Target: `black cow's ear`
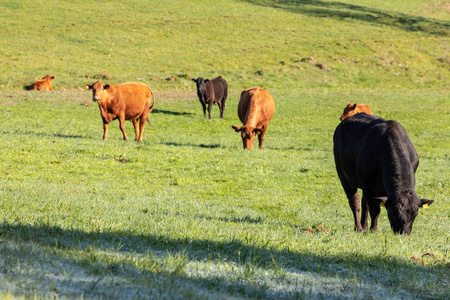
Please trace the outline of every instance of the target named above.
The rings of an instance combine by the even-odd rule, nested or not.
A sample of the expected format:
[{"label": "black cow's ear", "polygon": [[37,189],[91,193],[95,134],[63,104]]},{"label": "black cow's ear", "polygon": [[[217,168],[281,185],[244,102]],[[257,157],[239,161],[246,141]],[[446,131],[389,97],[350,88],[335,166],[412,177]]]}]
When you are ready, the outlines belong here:
[{"label": "black cow's ear", "polygon": [[105,91],[106,90],[110,88],[110,86],[111,85],[107,84],[105,85],[104,86]]},{"label": "black cow's ear", "polygon": [[198,80],[194,78],[190,79],[194,82],[196,82]]},{"label": "black cow's ear", "polygon": [[420,199],[421,203],[420,207],[426,207],[430,205],[434,202],[434,200],[422,199]]},{"label": "black cow's ear", "polygon": [[88,89],[92,89],[92,85],[88,84],[87,84],[84,86]]},{"label": "black cow's ear", "polygon": [[385,205],[388,199],[388,197],[374,197],[373,199],[379,206],[382,202],[383,205]]},{"label": "black cow's ear", "polygon": [[210,79],[205,79],[204,81],[205,83],[210,81],[208,80]]}]

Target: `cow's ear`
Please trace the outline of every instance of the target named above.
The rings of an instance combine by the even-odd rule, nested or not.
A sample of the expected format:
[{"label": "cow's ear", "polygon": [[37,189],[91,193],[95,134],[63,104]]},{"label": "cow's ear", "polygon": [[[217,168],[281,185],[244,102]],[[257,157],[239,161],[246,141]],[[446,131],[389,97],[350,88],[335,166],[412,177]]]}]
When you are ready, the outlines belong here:
[{"label": "cow's ear", "polygon": [[255,128],[253,131],[253,133],[258,134],[261,132],[261,129],[259,129]]},{"label": "cow's ear", "polygon": [[210,81],[208,80],[210,79],[208,79],[204,80],[205,83]]},{"label": "cow's ear", "polygon": [[433,203],[434,201],[435,200],[421,199],[420,200],[421,202],[420,207],[426,208],[427,207]]},{"label": "cow's ear", "polygon": [[190,79],[194,82],[196,82],[198,80],[194,78]]},{"label": "cow's ear", "polygon": [[111,85],[108,84],[104,85],[103,89],[104,88],[106,90],[110,88],[110,86]]},{"label": "cow's ear", "polygon": [[388,199],[388,197],[374,197],[373,200],[379,205],[383,205],[383,207],[386,203]]},{"label": "cow's ear", "polygon": [[236,132],[240,132],[242,128],[243,127],[233,126],[232,127]]},{"label": "cow's ear", "polygon": [[55,76],[52,76],[51,78],[52,80],[55,79]]},{"label": "cow's ear", "polygon": [[92,89],[92,85],[88,84],[85,85],[86,89]]},{"label": "cow's ear", "polygon": [[352,109],[356,109],[357,104],[355,103],[352,108]]}]

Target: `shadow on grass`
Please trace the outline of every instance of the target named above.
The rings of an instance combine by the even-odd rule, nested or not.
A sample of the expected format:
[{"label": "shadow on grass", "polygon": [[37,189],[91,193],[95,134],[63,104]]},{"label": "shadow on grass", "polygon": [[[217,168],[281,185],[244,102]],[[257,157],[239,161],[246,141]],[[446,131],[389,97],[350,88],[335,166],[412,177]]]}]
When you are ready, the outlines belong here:
[{"label": "shadow on grass", "polygon": [[423,32],[434,35],[445,36],[450,33],[450,22],[402,13],[391,11],[381,10],[363,6],[333,1],[305,0],[240,0],[265,7],[271,7],[314,17],[323,18],[348,19],[352,19],[364,22],[393,27],[406,31],[417,32]]},{"label": "shadow on grass", "polygon": [[207,148],[212,149],[217,148],[221,148],[220,144],[214,144],[210,145],[200,144],[185,143],[167,142],[163,142],[161,143],[168,146],[183,147],[190,147]]},{"label": "shadow on grass", "polygon": [[154,114],[155,113],[160,113],[170,115],[180,116],[187,115],[192,115],[192,113],[184,112],[179,112],[164,110],[159,109],[155,109],[151,112]]},{"label": "shadow on grass", "polygon": [[[15,252],[15,261],[20,261],[22,255],[29,255],[28,250],[45,256],[44,252],[55,252],[52,259],[66,265],[83,269],[85,273],[92,273],[91,265],[95,265],[94,269],[99,279],[92,283],[90,287],[78,290],[79,296],[96,297],[108,288],[108,280],[100,280],[108,274],[126,282],[131,275],[135,278],[144,277],[148,278],[163,277],[183,288],[191,288],[197,296],[218,292],[226,298],[230,296],[241,297],[282,299],[283,298],[349,298],[348,290],[330,289],[324,292],[304,285],[305,281],[278,283],[282,285],[292,285],[286,289],[269,289],[250,273],[245,276],[238,270],[246,270],[250,267],[275,272],[280,266],[299,277],[309,276],[320,282],[337,277],[344,287],[349,283],[372,290],[378,290],[383,286],[397,286],[402,284],[404,274],[414,274],[418,278],[431,273],[438,278],[448,272],[444,266],[433,266],[427,267],[411,264],[385,256],[366,257],[358,253],[342,255],[320,255],[307,252],[299,252],[292,250],[275,250],[271,248],[271,240],[261,242],[262,246],[255,246],[251,235],[241,241],[234,238],[223,242],[185,238],[181,239],[172,238],[162,235],[138,235],[125,231],[101,231],[87,232],[75,229],[63,229],[56,226],[1,223],[0,228],[0,254],[5,245],[26,243],[19,247],[11,247]],[[233,262],[237,269],[232,276],[222,276],[214,272],[207,277],[189,275],[190,271],[184,272],[183,267],[172,272],[161,269],[140,268],[124,258],[130,255],[147,255],[157,253],[162,256],[181,253],[188,262],[212,261]],[[89,259],[89,254],[92,249],[97,249],[107,254],[124,253],[114,262],[101,261]],[[417,290],[408,292],[425,296],[418,285]],[[85,258],[75,257],[74,253],[81,253],[80,250],[86,253]],[[51,251],[56,248],[65,253]],[[282,274],[278,280],[285,280]],[[5,272],[0,266],[0,274]],[[75,278],[72,285],[77,283]]]}]

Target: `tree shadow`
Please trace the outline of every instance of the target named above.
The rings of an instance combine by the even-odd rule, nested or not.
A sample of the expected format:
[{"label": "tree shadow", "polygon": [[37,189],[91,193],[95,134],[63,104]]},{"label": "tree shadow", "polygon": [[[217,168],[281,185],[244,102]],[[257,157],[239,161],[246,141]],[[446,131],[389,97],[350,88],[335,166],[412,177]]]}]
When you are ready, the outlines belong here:
[{"label": "tree shadow", "polygon": [[151,112],[154,113],[160,113],[170,115],[180,116],[185,115],[192,115],[192,113],[183,112],[179,112],[164,110],[159,109],[155,109]]},{"label": "tree shadow", "polygon": [[371,8],[363,6],[337,2],[328,2],[317,0],[240,0],[256,5],[267,7],[271,7],[284,10],[295,13],[303,14],[315,17],[322,18],[351,19],[365,22],[394,27],[405,31],[416,32],[423,32],[434,35],[441,36],[447,36],[450,32],[450,22],[402,13]]},{"label": "tree shadow", "polygon": [[[94,231],[88,232],[76,229],[63,229],[57,226],[47,225],[33,225],[16,223],[10,224],[5,222],[0,224],[0,252],[5,245],[14,244],[13,251],[17,251],[17,260],[20,261],[23,252],[46,256],[45,252],[53,252],[52,259],[63,265],[76,267],[91,273],[89,266],[96,264],[96,272],[100,279],[87,288],[78,289],[79,296],[98,297],[101,292],[110,287],[107,280],[101,281],[105,274],[110,274],[124,281],[130,276],[137,278],[141,276],[151,277],[152,281],[157,281],[155,277],[165,277],[185,288],[191,287],[197,296],[210,292],[221,292],[226,299],[231,296],[240,297],[284,299],[301,298],[349,298],[348,294],[341,290],[321,292],[299,287],[295,290],[269,289],[257,280],[224,277],[214,273],[207,277],[189,276],[189,272],[176,271],[170,272],[161,269],[141,268],[124,258],[130,255],[147,255],[151,252],[163,256],[172,253],[182,253],[188,261],[197,262],[207,260],[222,262],[232,262],[237,269],[260,268],[275,274],[281,265],[291,273],[301,276],[307,274],[318,280],[326,280],[330,278],[339,278],[340,282],[353,282],[358,277],[358,284],[368,288],[378,289],[384,285],[389,285],[392,280],[401,281],[402,274],[414,274],[420,278],[424,274],[446,272],[445,267],[415,265],[396,260],[387,256],[369,257],[358,254],[326,255],[319,255],[304,251],[274,249],[271,244],[278,242],[269,240],[262,246],[256,246],[250,235],[240,240],[233,238],[223,241],[217,241],[186,238],[177,239],[162,235],[134,234],[127,231]],[[122,253],[118,259],[100,262],[88,257],[94,248],[106,254]],[[68,253],[80,253],[80,249],[89,255],[79,257]],[[0,274],[7,272],[4,267],[0,266]],[[415,292],[424,296],[419,286]],[[78,283],[74,278],[72,285]]]}]

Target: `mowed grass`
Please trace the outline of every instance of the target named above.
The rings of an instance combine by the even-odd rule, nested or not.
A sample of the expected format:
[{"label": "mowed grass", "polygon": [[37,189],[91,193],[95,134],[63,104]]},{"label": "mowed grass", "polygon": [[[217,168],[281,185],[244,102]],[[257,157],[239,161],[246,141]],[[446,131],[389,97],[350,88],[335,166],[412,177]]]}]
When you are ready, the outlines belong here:
[{"label": "mowed grass", "polygon": [[[448,41],[448,9],[446,4],[429,1],[358,1],[159,1],[150,5],[148,1],[0,1],[0,53],[5,57],[0,76],[0,118],[2,146],[0,164],[0,298],[108,298],[209,299],[258,298],[263,299],[348,298],[449,299],[450,138],[450,115]],[[419,154],[420,163],[416,176],[416,191],[422,198],[435,199],[435,203],[419,213],[410,236],[393,235],[383,208],[377,232],[354,233],[352,215],[335,170],[332,152],[332,136],[346,102],[369,104],[376,115],[398,121],[405,127]],[[98,108],[89,91],[79,88],[100,78],[106,83],[140,80],[149,84],[156,93],[156,108],[150,116],[152,126],[145,125],[144,143],[135,143],[132,125],[127,121],[128,142],[124,142],[116,120],[111,123],[108,142],[102,141],[102,124]],[[243,151],[240,137],[230,126],[240,124],[236,112],[241,89],[257,85],[266,88],[276,99],[276,112],[265,137],[265,150]],[[222,74],[231,85],[224,120],[219,119],[218,106],[213,107],[212,121],[204,119],[190,76],[210,78]],[[55,75],[54,92],[23,92],[21,87],[48,73]]]}]

